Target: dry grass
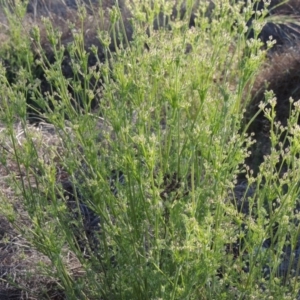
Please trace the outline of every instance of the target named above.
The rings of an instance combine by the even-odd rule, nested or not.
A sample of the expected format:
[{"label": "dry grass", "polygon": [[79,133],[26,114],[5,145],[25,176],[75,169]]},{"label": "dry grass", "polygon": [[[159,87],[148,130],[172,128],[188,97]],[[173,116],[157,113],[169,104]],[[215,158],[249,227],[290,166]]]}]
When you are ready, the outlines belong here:
[{"label": "dry grass", "polygon": [[[261,102],[265,102],[265,92],[272,90],[274,93],[277,100],[275,121],[280,122],[283,126],[287,126],[287,121],[290,114],[290,98],[297,102],[300,98],[300,90],[299,86],[300,80],[300,53],[299,48],[300,44],[298,44],[293,47],[289,48],[282,52],[274,53],[266,63],[256,79],[251,94],[251,101],[247,107],[246,122],[248,122],[259,109],[258,106]],[[252,149],[253,154],[246,163],[257,172],[257,167],[263,160],[263,156],[270,153],[270,123],[264,116],[263,112],[261,112],[251,125],[248,131],[249,133],[253,132],[257,141],[255,148]]]},{"label": "dry grass", "polygon": [[[4,159],[0,164],[0,200],[7,204],[7,211],[0,214],[0,299],[66,299],[55,276],[55,271],[51,265],[50,259],[35,249],[26,238],[33,224],[24,206],[24,197],[16,186],[24,184],[32,188],[36,187],[37,170],[35,165],[29,168],[24,166],[17,161],[11,137],[15,139],[17,151],[22,150],[28,142],[32,141],[37,153],[37,160],[46,166],[55,166],[57,187],[61,184],[67,189],[64,184],[69,181],[70,175],[64,170],[63,163],[64,158],[71,154],[66,150],[62,136],[68,135],[71,139],[76,138],[67,121],[63,133],[58,130],[51,124],[41,123],[38,126],[34,125],[17,123],[13,126],[12,135],[8,134],[8,129],[4,125],[0,125],[0,155]],[[64,263],[73,279],[84,276],[85,273],[78,258],[66,245],[63,250]],[[109,136],[113,139],[114,135],[110,125],[103,118],[98,118],[96,129],[98,136],[99,147],[109,147],[109,141],[103,138]],[[13,213],[17,218],[11,223],[8,219]],[[43,192],[43,186],[39,184],[39,191]],[[81,147],[79,146],[74,151],[81,151]],[[45,275],[45,265],[49,272]],[[88,132],[83,135],[87,136]]]},{"label": "dry grass", "polygon": [[[64,294],[59,286],[59,282],[50,274],[54,271],[49,258],[37,251],[21,234],[30,229],[32,225],[24,206],[22,195],[12,187],[10,181],[13,176],[20,184],[22,179],[25,183],[30,181],[31,186],[34,186],[35,175],[26,173],[25,168],[20,168],[13,154],[12,145],[10,139],[5,133],[6,129],[2,125],[1,132],[1,155],[6,157],[6,163],[0,165],[0,171],[1,201],[5,201],[10,209],[13,209],[17,217],[12,226],[5,215],[0,214],[0,276],[1,280],[0,285],[0,299],[41,299],[49,297],[51,299],[64,299]],[[26,134],[32,137],[40,158],[46,163],[57,162],[57,171],[61,170],[59,167],[59,157],[58,153],[63,153],[62,144],[60,139],[51,125],[46,124],[42,125],[38,128],[28,125]],[[81,265],[75,255],[66,248],[64,252],[65,263],[73,277],[84,275]],[[25,134],[20,124],[16,124],[14,129],[15,137],[18,142],[17,146],[21,148],[26,141]],[[57,173],[57,181],[61,180],[67,174],[62,171]],[[41,268],[41,265],[48,267],[49,274],[45,274],[45,268]]]}]

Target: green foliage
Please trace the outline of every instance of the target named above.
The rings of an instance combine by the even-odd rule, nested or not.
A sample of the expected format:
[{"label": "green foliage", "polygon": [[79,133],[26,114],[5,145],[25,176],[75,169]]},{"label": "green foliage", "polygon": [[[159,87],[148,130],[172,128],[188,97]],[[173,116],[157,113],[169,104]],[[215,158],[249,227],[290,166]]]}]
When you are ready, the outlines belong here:
[{"label": "green foliage", "polygon": [[[30,71],[32,67],[33,61],[33,54],[30,47],[30,41],[29,37],[24,36],[24,29],[22,23],[24,16],[26,12],[26,2],[15,1],[14,5],[12,1],[6,1],[6,4],[1,4],[6,16],[7,20],[7,26],[2,25],[1,27],[4,33],[6,30],[9,37],[2,45],[0,50],[1,58],[4,62],[9,62],[9,66],[6,70],[6,77],[11,81],[18,82],[19,79],[18,70],[23,69]],[[31,75],[29,71],[27,75]]]},{"label": "green foliage", "polygon": [[[33,62],[29,44],[13,43],[17,54],[13,64],[22,66],[14,83],[10,83],[5,68],[1,65],[0,84],[2,93],[0,117],[6,129],[2,132],[11,145],[10,152],[17,165],[17,170],[11,172],[11,182],[30,221],[30,227],[20,227],[16,221],[19,217],[13,210],[8,197],[1,193],[1,209],[29,243],[49,259],[53,267],[47,276],[56,278],[68,299],[261,299],[269,296],[278,299],[298,295],[297,277],[290,276],[291,264],[287,268],[285,276],[277,276],[283,270],[281,251],[289,243],[294,250],[298,240],[298,214],[291,213],[297,206],[298,193],[299,111],[298,103],[292,113],[287,129],[274,122],[274,104],[271,100],[271,110],[261,108],[272,125],[271,137],[272,151],[261,166],[259,175],[254,179],[249,169],[243,165],[250,146],[255,142],[243,132],[242,123],[243,113],[255,75],[264,60],[266,52],[257,40],[247,41],[244,36],[251,4],[240,14],[241,4],[223,0],[216,2],[209,21],[206,15],[207,7],[200,5],[195,28],[188,29],[185,20],[170,21],[171,30],[161,29],[146,34],[145,26],[151,27],[157,7],[146,7],[136,3],[135,38],[127,47],[121,47],[104,63],[97,62],[96,68],[88,68],[88,54],[84,49],[84,33],[80,31],[74,35],[74,42],[67,47],[74,76],[71,80],[64,78],[61,67],[65,49],[60,46],[60,38],[49,22],[45,20],[48,36],[54,51],[55,63],[51,64],[43,54],[37,63],[43,70],[51,89],[43,96],[38,86],[28,86],[26,79]],[[26,121],[26,100],[29,87],[33,93],[31,98],[43,108],[42,118],[51,123],[60,142],[60,147],[51,144],[43,149],[44,137],[31,131]],[[99,216],[101,228],[95,236],[101,242],[96,250],[86,242],[86,253],[81,252],[78,237],[85,242],[89,239],[80,209],[82,203]],[[84,269],[84,276],[72,276],[64,259],[68,250],[74,253]],[[66,195],[56,173],[63,168],[76,188],[71,195]],[[247,174],[247,182],[240,197],[233,193],[240,173]],[[111,191],[111,179],[112,169],[124,173],[125,184],[115,178],[116,196]],[[93,110],[90,102],[97,97],[97,85],[102,80],[101,100],[97,109]],[[280,147],[281,135],[285,135],[291,146],[288,151]],[[20,39],[20,25],[11,23],[11,33],[17,32],[15,38]],[[15,125],[17,120],[24,134],[21,141]],[[238,207],[243,200],[249,211],[244,214]],[[32,34],[39,45],[39,33],[36,27]],[[7,167],[9,157],[3,156],[1,163]],[[282,162],[283,177],[278,170],[278,162]],[[267,278],[262,270],[267,266],[270,270]],[[272,244],[268,249],[263,246],[267,239]],[[76,96],[82,102],[82,106],[76,106]],[[117,8],[110,17],[117,18]],[[250,197],[246,196],[249,190],[255,190]],[[70,197],[75,208],[70,210]],[[33,83],[37,79],[30,77],[29,82]],[[71,85],[74,95],[68,93]],[[15,173],[23,173],[19,179]],[[104,52],[109,53],[108,44]]]}]

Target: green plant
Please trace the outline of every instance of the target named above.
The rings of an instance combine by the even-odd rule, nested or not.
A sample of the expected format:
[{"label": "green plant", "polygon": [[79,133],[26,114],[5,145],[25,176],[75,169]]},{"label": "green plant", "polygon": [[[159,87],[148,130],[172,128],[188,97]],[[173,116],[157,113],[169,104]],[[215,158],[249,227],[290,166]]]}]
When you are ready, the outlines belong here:
[{"label": "green plant", "polygon": [[[54,92],[42,95],[38,87],[34,89],[34,99],[43,109],[43,119],[52,124],[49,131],[39,131],[26,124],[26,93],[28,89],[25,70],[21,70],[17,82],[10,85],[2,65],[0,76],[1,91],[6,96],[1,99],[0,117],[4,125],[3,131],[2,168],[10,172],[9,179],[21,211],[14,213],[13,196],[1,193],[1,209],[15,227],[39,253],[43,254],[51,268],[46,273],[47,278],[54,278],[57,285],[67,299],[219,299],[277,297],[276,299],[298,295],[298,283],[289,271],[295,267],[290,263],[286,269],[281,253],[285,247],[297,248],[298,233],[297,216],[290,213],[297,207],[298,106],[292,114],[288,128],[284,129],[274,123],[274,101],[270,111],[261,108],[272,125],[270,134],[272,151],[261,167],[259,175],[254,179],[250,170],[243,164],[254,141],[244,133],[246,129],[242,127],[243,113],[254,78],[266,55],[257,38],[248,42],[244,36],[251,5],[241,14],[242,3],[234,4],[225,0],[216,2],[209,20],[206,16],[207,5],[200,4],[195,28],[189,29],[185,20],[170,21],[171,30],[161,29],[147,32],[145,28],[152,26],[151,6],[146,12],[151,16],[134,14],[135,39],[126,47],[121,45],[113,54],[106,44],[107,62],[97,62],[97,68],[88,68],[88,55],[84,50],[83,31],[76,32],[74,41],[68,48],[74,75],[72,80],[64,78],[61,67],[65,49],[58,46],[59,40],[49,22],[45,23],[54,53],[55,63],[51,65],[43,55],[38,62]],[[101,100],[96,110],[90,105],[97,92],[89,85],[95,78],[102,81]],[[75,275],[66,256],[74,255],[83,273]],[[242,187],[240,196],[236,194],[237,178],[242,173],[246,174],[247,182]],[[286,133],[290,142],[290,151],[280,148],[279,136]],[[97,216],[96,231],[91,233],[87,218]],[[285,162],[288,168],[283,177],[275,166],[280,161]],[[76,95],[82,100],[82,107],[74,105]],[[39,45],[38,31],[35,27],[33,35]],[[144,10],[136,2],[136,13]],[[75,97],[67,91],[71,84]],[[22,227],[22,216],[29,226]],[[247,211],[239,208],[242,201]]]}]

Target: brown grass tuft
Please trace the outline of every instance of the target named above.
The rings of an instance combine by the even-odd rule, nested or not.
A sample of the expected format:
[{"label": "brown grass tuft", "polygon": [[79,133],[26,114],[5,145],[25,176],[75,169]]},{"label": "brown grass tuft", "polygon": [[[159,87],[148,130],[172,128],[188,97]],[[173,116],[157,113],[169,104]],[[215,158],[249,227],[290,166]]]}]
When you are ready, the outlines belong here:
[{"label": "brown grass tuft", "polygon": [[[7,134],[5,126],[0,126],[0,149],[1,157],[5,157],[5,163],[0,163],[0,184],[1,188],[0,195],[1,203],[7,203],[8,212],[12,208],[16,217],[13,223],[9,222],[7,212],[3,211],[0,214],[0,299],[66,299],[64,294],[57,279],[50,274],[56,274],[49,258],[44,255],[34,248],[27,240],[25,231],[31,228],[32,224],[24,206],[22,195],[13,186],[11,182],[13,176],[18,181],[24,180],[25,184],[29,184],[34,185],[36,175],[32,174],[26,175],[24,166],[19,167],[13,152],[11,141]],[[26,136],[29,135],[34,142],[39,157],[46,164],[57,163],[57,169],[59,170],[59,160],[63,152],[62,143],[60,138],[51,125],[47,124],[40,124],[39,128],[28,124],[26,134],[19,123],[14,126],[15,135],[17,142],[17,147],[23,148],[26,141]],[[65,247],[63,256],[70,275],[74,278],[84,276],[84,271],[77,257],[66,247]],[[45,265],[49,271],[45,274]],[[57,175],[59,181],[59,174]]]},{"label": "brown grass tuft", "polygon": [[[290,114],[290,103],[289,99],[292,98],[297,102],[300,98],[300,44],[298,44],[292,48],[286,48],[285,52],[274,53],[262,69],[257,78],[251,93],[252,95],[250,104],[248,106],[246,116],[246,121],[249,121],[252,117],[259,109],[258,107],[259,103],[265,101],[265,92],[271,90],[274,92],[277,99],[276,114],[276,121],[281,123],[283,126],[287,126],[287,120]],[[270,139],[269,141],[270,124],[261,112],[251,125],[248,131],[249,133],[254,132],[257,141],[252,150],[252,155],[248,161],[248,164],[257,171],[258,166],[263,160],[263,155],[269,154],[270,150]]]}]

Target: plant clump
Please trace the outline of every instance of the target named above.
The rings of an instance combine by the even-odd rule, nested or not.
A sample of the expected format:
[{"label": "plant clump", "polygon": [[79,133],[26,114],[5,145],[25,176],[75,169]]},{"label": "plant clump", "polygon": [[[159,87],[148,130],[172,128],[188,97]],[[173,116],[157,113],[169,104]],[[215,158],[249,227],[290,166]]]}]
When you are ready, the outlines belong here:
[{"label": "plant clump", "polygon": [[[291,299],[299,297],[299,148],[299,102],[291,103],[285,93],[291,92],[290,79],[297,74],[297,53],[272,49],[273,43],[260,40],[265,29],[265,21],[276,22],[269,17],[274,6],[259,6],[260,2],[228,1],[169,1],[158,2],[130,1],[125,2],[91,1],[15,2],[15,6],[5,10],[7,33],[15,38],[16,44],[8,41],[1,46],[0,91],[0,140],[1,210],[0,255],[2,264],[0,293],[8,297],[35,299],[210,299],[260,298]],[[40,121],[30,125],[28,118],[29,108]],[[282,59],[290,72],[283,73]],[[20,38],[25,31],[28,40]],[[293,95],[297,98],[297,89],[292,89]],[[293,109],[287,110],[286,100]],[[20,17],[23,23],[14,22]],[[273,90],[269,91],[265,80]],[[122,14],[128,9],[130,15]]]}]

